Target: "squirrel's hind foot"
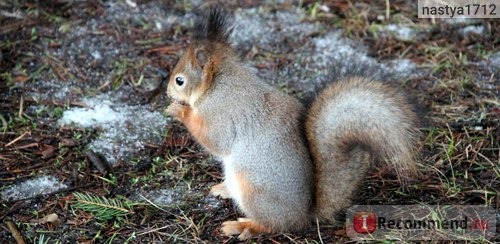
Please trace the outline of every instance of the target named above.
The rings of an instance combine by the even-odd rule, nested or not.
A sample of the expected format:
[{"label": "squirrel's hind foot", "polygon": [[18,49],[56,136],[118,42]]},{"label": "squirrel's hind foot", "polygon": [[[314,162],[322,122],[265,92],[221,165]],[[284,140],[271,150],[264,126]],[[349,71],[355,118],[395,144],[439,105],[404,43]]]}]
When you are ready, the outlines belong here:
[{"label": "squirrel's hind foot", "polygon": [[260,224],[251,219],[247,218],[240,218],[236,221],[227,221],[222,224],[221,230],[223,235],[227,236],[238,235],[238,240],[246,240],[254,237],[260,234],[270,233],[271,229]]}]

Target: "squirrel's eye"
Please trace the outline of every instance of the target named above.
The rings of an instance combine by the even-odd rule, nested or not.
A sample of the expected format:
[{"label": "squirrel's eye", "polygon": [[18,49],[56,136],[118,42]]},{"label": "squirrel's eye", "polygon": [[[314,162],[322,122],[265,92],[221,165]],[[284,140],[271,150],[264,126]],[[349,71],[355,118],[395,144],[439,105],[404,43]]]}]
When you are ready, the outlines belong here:
[{"label": "squirrel's eye", "polygon": [[178,86],[182,86],[184,83],[184,78],[179,76],[175,78],[176,83]]}]

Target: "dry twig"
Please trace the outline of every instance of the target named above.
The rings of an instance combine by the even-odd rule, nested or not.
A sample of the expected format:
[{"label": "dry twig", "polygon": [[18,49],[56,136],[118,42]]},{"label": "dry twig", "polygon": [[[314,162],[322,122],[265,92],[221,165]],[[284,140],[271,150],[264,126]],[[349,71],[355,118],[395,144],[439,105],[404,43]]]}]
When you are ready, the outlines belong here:
[{"label": "dry twig", "polygon": [[12,235],[18,244],[24,244],[26,243],[23,238],[21,234],[18,230],[14,223],[11,221],[7,221],[6,223],[9,230],[12,234]]}]

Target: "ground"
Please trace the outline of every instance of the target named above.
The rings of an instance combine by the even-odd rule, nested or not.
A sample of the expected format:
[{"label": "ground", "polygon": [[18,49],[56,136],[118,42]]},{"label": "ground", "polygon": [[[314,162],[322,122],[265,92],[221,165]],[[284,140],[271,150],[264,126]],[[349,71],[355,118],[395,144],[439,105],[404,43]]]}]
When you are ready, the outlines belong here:
[{"label": "ground", "polygon": [[[220,236],[221,222],[241,217],[232,202],[208,196],[209,187],[222,180],[219,164],[193,140],[182,125],[162,113],[169,103],[165,95],[166,81],[182,50],[189,42],[195,22],[214,1],[24,1],[0,0],[0,221],[0,242],[9,244],[22,239],[29,243],[69,243],[236,242],[235,238]],[[365,178],[353,202],[357,204],[440,204],[486,205],[498,210],[500,183],[500,93],[500,21],[493,19],[446,20],[417,19],[416,1],[334,1],[324,4],[311,1],[247,1],[225,4],[224,8],[234,15],[234,32],[231,38],[237,51],[259,77],[285,92],[304,100],[327,83],[352,74],[366,75],[400,87],[415,103],[421,114],[422,147],[419,168],[423,175],[403,188],[388,168],[374,167]],[[301,243],[349,241],[340,225],[322,224],[299,233],[286,233],[257,237],[256,242]]]}]

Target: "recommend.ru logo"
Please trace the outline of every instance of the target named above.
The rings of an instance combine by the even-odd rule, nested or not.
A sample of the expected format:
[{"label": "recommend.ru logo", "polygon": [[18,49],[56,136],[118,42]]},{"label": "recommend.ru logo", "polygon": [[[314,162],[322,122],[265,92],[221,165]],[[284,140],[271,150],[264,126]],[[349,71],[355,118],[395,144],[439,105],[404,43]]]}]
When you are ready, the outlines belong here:
[{"label": "recommend.ru logo", "polygon": [[487,206],[463,205],[447,205],[443,206],[431,205],[355,205],[347,210],[346,229],[348,236],[355,240],[455,240],[490,239],[494,238],[496,229],[496,223],[495,210]]}]

